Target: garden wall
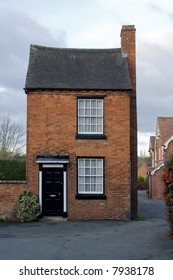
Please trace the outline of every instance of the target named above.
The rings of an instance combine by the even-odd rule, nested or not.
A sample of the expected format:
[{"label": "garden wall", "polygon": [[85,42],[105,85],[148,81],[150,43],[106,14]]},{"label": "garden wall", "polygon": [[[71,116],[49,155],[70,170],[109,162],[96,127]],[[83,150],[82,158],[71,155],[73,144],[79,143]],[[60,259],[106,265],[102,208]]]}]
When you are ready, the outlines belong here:
[{"label": "garden wall", "polygon": [[27,190],[27,185],[26,181],[0,181],[0,220],[4,220],[3,219],[14,221],[16,218],[15,219],[15,214],[16,206],[18,202],[19,196],[23,191]]}]

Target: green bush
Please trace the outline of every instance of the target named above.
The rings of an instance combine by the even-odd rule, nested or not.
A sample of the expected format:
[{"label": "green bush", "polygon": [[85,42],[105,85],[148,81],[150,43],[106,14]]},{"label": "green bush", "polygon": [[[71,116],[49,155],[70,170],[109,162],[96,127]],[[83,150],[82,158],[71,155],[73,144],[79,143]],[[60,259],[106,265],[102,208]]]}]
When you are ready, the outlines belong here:
[{"label": "green bush", "polygon": [[20,196],[19,198],[19,202],[17,207],[16,216],[17,220],[21,222],[31,222],[36,221],[39,219],[40,215],[40,207],[39,203],[38,196],[28,191],[24,191]]},{"label": "green bush", "polygon": [[141,175],[139,175],[138,178],[138,183],[145,182],[145,177],[144,177]]},{"label": "green bush", "polygon": [[22,181],[26,180],[26,161],[25,159],[19,160],[14,159],[12,160],[0,160],[0,180],[18,180]]}]

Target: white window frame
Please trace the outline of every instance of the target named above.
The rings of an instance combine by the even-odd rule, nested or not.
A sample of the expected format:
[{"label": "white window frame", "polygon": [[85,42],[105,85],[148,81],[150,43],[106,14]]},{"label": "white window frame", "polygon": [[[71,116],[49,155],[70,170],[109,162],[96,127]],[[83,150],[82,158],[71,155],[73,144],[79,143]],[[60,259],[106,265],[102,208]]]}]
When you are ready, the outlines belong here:
[{"label": "white window frame", "polygon": [[78,101],[78,134],[91,135],[95,135],[95,134],[99,135],[103,135],[103,129],[104,101],[103,99],[91,98],[92,99],[86,98],[79,98]]},{"label": "white window frame", "polygon": [[78,158],[78,194],[94,195],[99,195],[104,193],[104,159],[102,158]]}]

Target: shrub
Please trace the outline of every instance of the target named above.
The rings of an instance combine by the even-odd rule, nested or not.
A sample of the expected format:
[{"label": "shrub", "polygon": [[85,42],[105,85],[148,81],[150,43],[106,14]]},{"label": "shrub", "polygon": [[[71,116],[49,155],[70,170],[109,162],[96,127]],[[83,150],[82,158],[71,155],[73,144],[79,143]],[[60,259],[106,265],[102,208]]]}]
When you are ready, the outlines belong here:
[{"label": "shrub", "polygon": [[17,220],[21,222],[31,222],[36,221],[39,219],[40,215],[40,207],[38,199],[38,196],[28,191],[24,191],[20,196],[19,198],[19,202],[17,207],[16,216]]},{"label": "shrub", "polygon": [[24,159],[20,160],[18,159],[15,159],[11,160],[0,160],[0,180],[18,180],[25,181],[26,179],[26,160]]},{"label": "shrub", "polygon": [[167,207],[167,216],[170,228],[170,234],[173,238],[173,156],[170,157],[170,158],[165,164],[163,175],[163,180],[165,185],[164,192],[164,197],[165,203]]},{"label": "shrub", "polygon": [[138,178],[138,183],[145,182],[145,177],[144,177],[141,175],[139,175]]},{"label": "shrub", "polygon": [[0,222],[6,222],[6,220],[7,220],[5,215],[0,215]]}]

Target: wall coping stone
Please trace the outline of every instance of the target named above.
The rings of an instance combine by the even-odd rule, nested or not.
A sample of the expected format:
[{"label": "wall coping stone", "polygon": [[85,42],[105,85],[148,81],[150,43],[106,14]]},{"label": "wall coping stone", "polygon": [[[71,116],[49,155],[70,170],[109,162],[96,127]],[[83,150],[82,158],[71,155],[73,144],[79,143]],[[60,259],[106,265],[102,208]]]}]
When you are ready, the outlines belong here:
[{"label": "wall coping stone", "polygon": [[0,184],[26,184],[27,182],[28,181],[23,181],[15,180],[11,181],[5,180],[0,180]]}]

